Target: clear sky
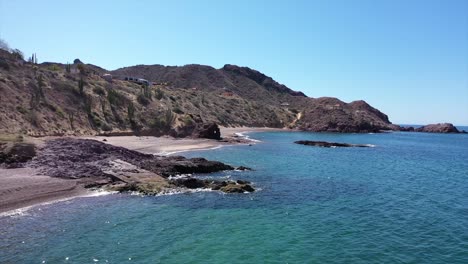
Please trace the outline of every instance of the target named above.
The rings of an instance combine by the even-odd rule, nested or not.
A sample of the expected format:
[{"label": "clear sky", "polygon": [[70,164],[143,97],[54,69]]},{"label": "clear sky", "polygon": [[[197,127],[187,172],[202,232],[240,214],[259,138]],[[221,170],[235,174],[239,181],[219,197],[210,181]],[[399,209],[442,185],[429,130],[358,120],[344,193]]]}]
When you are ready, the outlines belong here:
[{"label": "clear sky", "polygon": [[36,51],[39,61],[71,62],[75,58],[110,69],[139,64],[185,65],[194,63],[209,65],[219,68],[228,63],[254,68],[295,90],[301,90],[311,97],[332,96],[347,102],[362,99],[389,115],[393,123],[424,124],[438,122],[451,122],[458,125],[468,125],[468,0],[390,0],[294,1],[256,0],[218,1],[212,0],[172,1],[94,1],[0,0],[0,37],[13,47],[22,50],[27,56]]}]

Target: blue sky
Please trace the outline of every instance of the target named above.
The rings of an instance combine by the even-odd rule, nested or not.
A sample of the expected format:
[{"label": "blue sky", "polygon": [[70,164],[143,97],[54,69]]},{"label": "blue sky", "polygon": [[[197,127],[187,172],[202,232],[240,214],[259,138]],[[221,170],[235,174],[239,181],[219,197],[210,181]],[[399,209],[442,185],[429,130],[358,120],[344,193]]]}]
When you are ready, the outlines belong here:
[{"label": "blue sky", "polygon": [[40,61],[72,62],[75,58],[110,69],[139,64],[185,65],[194,63],[209,65],[219,68],[228,63],[254,68],[295,90],[302,90],[310,97],[333,96],[347,102],[362,99],[386,113],[394,123],[417,123],[451,122],[458,125],[468,125],[468,0],[462,0],[408,0],[368,1],[364,0],[318,1],[256,1],[252,0],[224,1],[194,0],[190,1],[48,1],[0,0],[0,37],[26,54],[36,52]]}]

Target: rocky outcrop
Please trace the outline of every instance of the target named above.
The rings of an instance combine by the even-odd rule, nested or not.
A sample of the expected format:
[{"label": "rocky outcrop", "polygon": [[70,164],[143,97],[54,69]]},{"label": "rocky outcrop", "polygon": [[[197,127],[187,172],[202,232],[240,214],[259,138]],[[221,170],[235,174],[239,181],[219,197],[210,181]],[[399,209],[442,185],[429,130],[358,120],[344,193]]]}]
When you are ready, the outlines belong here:
[{"label": "rocky outcrop", "polygon": [[196,129],[193,134],[195,138],[203,138],[219,140],[221,139],[221,133],[219,128],[217,124],[215,123],[210,123],[208,124],[204,124],[196,128]]},{"label": "rocky outcrop", "polygon": [[194,177],[183,177],[178,180],[172,180],[171,176],[188,174],[209,173],[235,169],[231,166],[217,161],[210,161],[203,158],[194,158],[188,159],[181,156],[157,156],[146,154],[107,144],[95,140],[63,138],[48,141],[43,148],[39,150],[34,160],[29,161],[25,160],[23,164],[38,169],[42,174],[58,178],[79,180],[86,188],[101,187],[117,191],[136,191],[146,194],[156,194],[175,187],[192,189],[197,188],[205,188],[233,193],[236,188],[248,191],[254,191],[248,182],[239,182],[198,179]]},{"label": "rocky outcrop", "polygon": [[348,104],[336,98],[324,97],[316,99],[309,99],[307,105],[303,106],[305,110],[302,113],[300,119],[296,121],[295,125],[301,130],[317,132],[359,133],[375,133],[384,130],[395,130],[395,126],[391,124],[387,115],[372,107],[364,101],[355,101]]},{"label": "rocky outcrop", "polygon": [[194,177],[188,177],[184,178],[179,178],[169,181],[173,184],[177,186],[192,189],[204,188],[206,189],[219,190],[226,193],[237,193],[254,192],[255,190],[248,181],[244,181],[240,180],[234,181],[231,180],[227,181],[205,180],[193,178]]},{"label": "rocky outcrop", "polygon": [[0,143],[0,165],[4,164],[5,167],[10,168],[21,167],[23,163],[27,162],[36,156],[36,148],[33,144],[27,143]]},{"label": "rocky outcrop", "polygon": [[296,141],[293,143],[309,146],[313,146],[329,148],[334,147],[371,147],[371,145],[363,144],[359,144],[339,143],[333,142],[317,141],[302,140],[300,141]]},{"label": "rocky outcrop", "polygon": [[418,132],[437,133],[461,133],[453,124],[449,123],[439,123],[437,124],[431,124],[414,129],[414,131]]}]

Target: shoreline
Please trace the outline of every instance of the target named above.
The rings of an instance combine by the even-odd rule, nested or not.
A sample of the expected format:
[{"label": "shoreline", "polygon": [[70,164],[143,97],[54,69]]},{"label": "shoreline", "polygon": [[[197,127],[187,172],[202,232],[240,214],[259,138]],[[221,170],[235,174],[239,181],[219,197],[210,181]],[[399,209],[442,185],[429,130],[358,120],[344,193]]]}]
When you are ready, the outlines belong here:
[{"label": "shoreline", "polygon": [[[85,188],[75,180],[57,178],[43,175],[39,175],[35,169],[30,168],[0,169],[0,209],[0,217],[12,214],[19,210],[27,210],[39,205],[63,201],[81,197],[93,196],[93,192]],[[93,139],[99,141],[105,141],[105,143],[130,149],[149,154],[162,155],[166,156],[188,151],[207,150],[219,148],[225,146],[230,146],[242,144],[254,144],[258,142],[251,140],[247,137],[238,134],[256,132],[279,131],[286,131],[285,129],[241,127],[237,128],[229,128],[221,127],[221,134],[229,141],[219,141],[208,139],[191,139],[183,138],[179,139],[165,136],[161,137],[150,137],[122,136],[110,137],[98,136],[78,137],[80,138]],[[51,137],[42,139],[34,139],[38,144],[42,144],[45,140],[58,137]]]},{"label": "shoreline", "polygon": [[246,127],[232,128],[220,127],[221,134],[225,141],[221,141],[201,138],[196,139],[192,138],[175,138],[168,136],[157,137],[145,136],[137,137],[139,136],[97,136],[79,137],[81,138],[92,139],[104,142],[115,146],[124,147],[128,149],[138,151],[143,153],[167,156],[182,152],[214,149],[226,146],[245,144],[254,144],[259,142],[238,134],[257,132],[280,131],[289,131],[289,130],[273,128]]}]

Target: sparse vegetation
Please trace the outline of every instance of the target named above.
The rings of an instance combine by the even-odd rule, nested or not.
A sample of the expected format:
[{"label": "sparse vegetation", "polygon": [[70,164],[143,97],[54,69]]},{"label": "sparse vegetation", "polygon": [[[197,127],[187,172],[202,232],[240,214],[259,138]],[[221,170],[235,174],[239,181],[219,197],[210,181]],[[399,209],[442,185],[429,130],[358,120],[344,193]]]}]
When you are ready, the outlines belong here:
[{"label": "sparse vegetation", "polygon": [[35,54],[34,52],[30,58],[28,58],[28,62],[32,64],[36,64],[38,63],[37,58],[36,52]]},{"label": "sparse vegetation", "polygon": [[32,125],[36,127],[40,127],[39,117],[38,114],[35,109],[30,109],[32,110],[28,112],[26,116],[26,118]]},{"label": "sparse vegetation", "polygon": [[94,93],[100,96],[104,96],[105,94],[105,90],[101,87],[97,86],[99,87],[94,87],[93,90]]},{"label": "sparse vegetation", "polygon": [[54,64],[52,65],[48,68],[52,71],[60,71],[61,69],[58,65]]},{"label": "sparse vegetation", "polygon": [[173,109],[173,112],[179,114],[183,114],[184,112],[180,107],[176,105]]},{"label": "sparse vegetation", "polygon": [[87,71],[86,66],[84,64],[80,63],[77,65],[77,68],[79,71],[81,75],[85,75]]},{"label": "sparse vegetation", "polygon": [[173,113],[170,109],[167,109],[163,114],[155,116],[154,118],[150,124],[151,128],[158,129],[162,132],[168,132],[171,128],[175,120],[175,117]]},{"label": "sparse vegetation", "polygon": [[127,110],[128,118],[131,123],[134,122],[135,112],[135,108],[132,102],[129,102],[128,107],[127,105]]},{"label": "sparse vegetation", "polygon": [[12,53],[15,58],[15,59],[20,60],[24,60],[24,54],[18,49],[14,49],[12,52]]},{"label": "sparse vegetation", "polygon": [[37,79],[37,84],[33,84],[32,86],[32,90],[30,104],[31,109],[37,109],[44,98],[44,93],[43,88],[46,86],[44,77],[41,73],[36,79]]},{"label": "sparse vegetation", "polygon": [[145,106],[149,105],[150,101],[142,94],[141,93],[137,96],[137,100],[141,105]]},{"label": "sparse vegetation", "polygon": [[163,99],[164,95],[164,92],[158,87],[155,92],[155,96],[157,100],[159,100]]},{"label": "sparse vegetation", "polygon": [[78,82],[78,90],[80,95],[83,96],[84,96],[84,89],[85,83],[83,79],[83,78],[82,76]]},{"label": "sparse vegetation", "polygon": [[111,106],[123,106],[125,102],[126,98],[124,96],[114,89],[108,89],[108,91],[107,98]]}]

